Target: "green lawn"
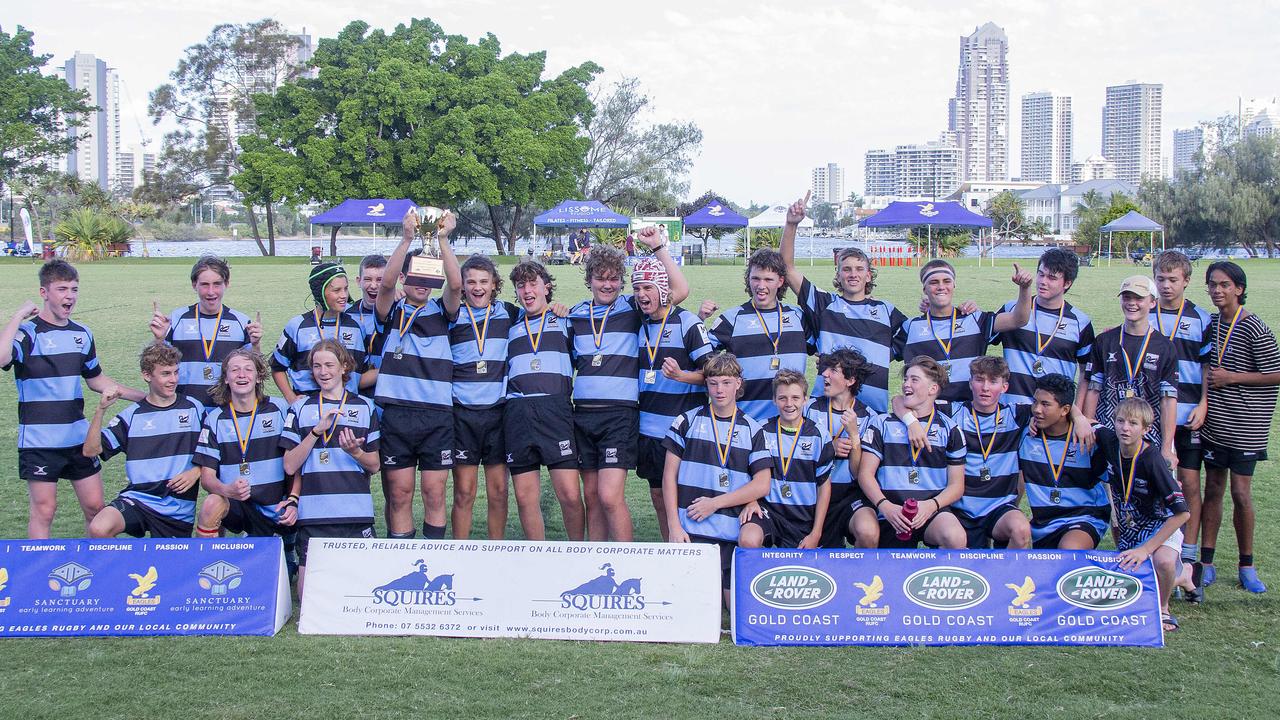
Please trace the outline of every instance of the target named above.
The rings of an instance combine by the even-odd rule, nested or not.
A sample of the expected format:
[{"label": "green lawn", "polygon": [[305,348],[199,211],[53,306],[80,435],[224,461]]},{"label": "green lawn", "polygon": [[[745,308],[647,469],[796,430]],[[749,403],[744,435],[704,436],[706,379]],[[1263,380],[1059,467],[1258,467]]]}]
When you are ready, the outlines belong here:
[{"label": "green lawn", "polygon": [[[1163,650],[1064,648],[735,648],[727,639],[715,647],[544,641],[302,637],[291,622],[277,638],[182,638],[5,640],[0,646],[0,718],[159,717],[257,718],[320,715],[326,718],[435,717],[888,717],[1021,718],[1149,717],[1158,713],[1203,717],[1274,717],[1274,696],[1280,685],[1280,540],[1276,462],[1262,464],[1254,486],[1258,515],[1257,562],[1275,590],[1256,597],[1234,587],[1235,545],[1228,518],[1219,542],[1220,578],[1203,607],[1174,607],[1184,625]],[[140,384],[135,357],[150,337],[147,323],[153,298],[166,310],[191,301],[187,260],[122,260],[81,267],[81,300],[74,318],[94,330],[103,366],[121,382]],[[260,310],[268,332],[263,345],[274,342],[283,323],[308,305],[305,260],[237,262],[227,303],[248,313]],[[26,491],[16,476],[15,389],[7,376],[0,389],[0,517],[0,538],[25,535]],[[1119,322],[1115,291],[1124,275],[1147,270],[1126,266],[1086,268],[1068,298],[1093,316],[1098,331]],[[979,269],[970,262],[960,267],[958,296],[993,308],[1014,296],[1009,261]],[[741,265],[688,268],[695,299],[712,298],[724,308],[744,301]],[[1251,309],[1280,329],[1280,264],[1249,260]],[[24,298],[36,298],[36,266],[26,261],[0,260],[0,312],[6,318]],[[920,298],[914,268],[883,269],[877,293],[912,314]],[[640,541],[659,539],[645,483],[633,480],[628,491]],[[54,535],[71,537],[83,531],[74,498],[64,482]],[[568,303],[587,297],[579,268],[560,267],[557,299]],[[554,496],[547,489],[543,498],[550,537],[563,537]],[[113,461],[105,472],[108,499],[123,485],[122,461]],[[820,286],[829,286],[832,270],[829,263],[805,268]],[[484,497],[476,502],[475,537],[485,536]],[[1194,280],[1190,299],[1207,306],[1201,277]],[[507,533],[520,537],[513,507]]]}]

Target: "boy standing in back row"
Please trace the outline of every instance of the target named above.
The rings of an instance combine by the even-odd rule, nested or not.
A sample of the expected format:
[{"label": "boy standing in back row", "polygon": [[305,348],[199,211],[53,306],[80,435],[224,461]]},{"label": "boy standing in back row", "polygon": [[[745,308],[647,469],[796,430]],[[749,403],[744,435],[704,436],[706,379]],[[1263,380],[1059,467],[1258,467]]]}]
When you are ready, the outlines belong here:
[{"label": "boy standing in back row", "polygon": [[13,369],[18,396],[18,476],[28,483],[29,499],[28,538],[47,539],[57,506],[57,480],[70,479],[85,519],[86,529],[104,504],[99,460],[81,455],[89,422],[84,418],[81,379],[96,393],[114,390],[118,396],[135,402],[143,399],[146,393],[118,385],[101,370],[92,332],[69,318],[78,300],[79,283],[77,270],[63,259],[46,261],[39,272],[41,307],[25,301],[0,332],[0,369]]}]

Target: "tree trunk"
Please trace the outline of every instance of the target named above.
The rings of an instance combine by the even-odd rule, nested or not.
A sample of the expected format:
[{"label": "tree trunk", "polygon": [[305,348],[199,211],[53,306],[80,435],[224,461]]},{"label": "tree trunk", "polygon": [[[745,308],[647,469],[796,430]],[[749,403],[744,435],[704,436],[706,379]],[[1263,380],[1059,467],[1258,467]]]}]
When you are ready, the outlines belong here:
[{"label": "tree trunk", "polygon": [[337,246],[336,241],[340,226],[336,225],[332,227],[330,235],[330,257],[337,257]]},{"label": "tree trunk", "polygon": [[276,254],[274,227],[273,205],[269,200],[265,205],[268,234],[269,253],[273,258]]},{"label": "tree trunk", "polygon": [[503,242],[501,225],[498,221],[495,206],[486,204],[489,213],[491,225],[491,230],[490,234],[495,242],[496,248],[500,255],[508,253]]},{"label": "tree trunk", "polygon": [[511,254],[514,254],[514,246],[516,238],[517,228],[522,212],[522,208],[518,207],[514,210],[512,222],[507,232],[507,238],[509,250]]},{"label": "tree trunk", "polygon": [[245,205],[254,239],[260,250],[262,256],[268,256],[268,252],[261,239],[260,231],[254,209],[252,203],[246,201]]}]

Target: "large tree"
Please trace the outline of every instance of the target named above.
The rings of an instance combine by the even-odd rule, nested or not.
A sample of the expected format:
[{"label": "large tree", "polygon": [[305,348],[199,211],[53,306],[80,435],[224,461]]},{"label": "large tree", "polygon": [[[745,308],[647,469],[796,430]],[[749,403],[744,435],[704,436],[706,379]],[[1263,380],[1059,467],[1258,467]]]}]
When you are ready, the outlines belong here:
[{"label": "large tree", "polygon": [[[681,217],[685,217],[698,211],[713,201],[725,207],[742,214],[742,209],[727,201],[720,195],[709,189],[696,198],[679,204],[676,209],[677,215]],[[702,240],[704,258],[707,254],[709,241],[712,237],[718,240],[737,231],[745,234],[745,228],[740,230],[732,227],[706,227],[686,230],[689,234]]]},{"label": "large tree", "polygon": [[0,191],[8,184],[28,189],[53,170],[49,166],[60,157],[69,154],[86,135],[77,131],[87,123],[87,114],[98,109],[88,104],[88,93],[74,90],[61,78],[41,73],[51,56],[33,54],[33,34],[19,25],[13,36],[0,29]]},{"label": "large tree", "polygon": [[[232,176],[242,170],[240,137],[258,135],[254,94],[272,93],[303,70],[296,61],[300,41],[275,20],[265,19],[243,25],[223,24],[214,27],[204,42],[189,47],[170,76],[173,81],[154,90],[150,96],[149,113],[156,124],[168,119],[176,121],[179,128],[167,134],[159,162],[159,179],[139,195],[153,201],[173,192],[188,195],[192,191],[230,184]],[[271,229],[273,194],[268,188],[250,185],[248,178],[235,184],[242,193],[254,236],[262,253],[274,255],[274,234]],[[269,227],[268,247],[263,245],[253,205],[264,204]],[[180,196],[167,198],[175,201],[184,199]],[[176,181],[186,177],[187,184]]]},{"label": "large tree", "polygon": [[462,36],[448,35],[430,19],[415,19],[389,33],[353,21],[334,38],[321,40],[311,62],[318,76],[289,83],[272,96],[259,96],[259,127],[270,143],[244,152],[245,171],[276,177],[272,192],[279,197],[335,203],[347,198],[406,198],[457,208],[475,199],[487,218],[470,218],[473,227],[486,226],[500,253],[510,253],[532,207],[547,207],[573,195],[590,141],[579,132],[594,111],[586,89],[602,69],[590,61],[545,79],[545,52],[503,55],[497,38],[489,34],[472,43]]},{"label": "large tree", "polygon": [[595,97],[596,114],[584,124],[591,143],[586,162],[588,168],[579,185],[579,192],[583,198],[599,200],[613,207],[624,207],[634,214],[670,211],[688,188],[683,178],[687,175],[692,156],[697,153],[703,138],[702,131],[691,121],[648,124],[652,112],[651,101],[635,78],[625,78],[614,85],[597,90]]},{"label": "large tree", "polygon": [[1026,205],[1022,198],[1010,191],[1005,190],[995,195],[986,203],[985,214],[993,223],[992,232],[993,244],[983,249],[984,254],[990,252],[991,247],[1013,241],[1025,242],[1048,233],[1048,226],[1042,221],[1028,221],[1025,214]]}]

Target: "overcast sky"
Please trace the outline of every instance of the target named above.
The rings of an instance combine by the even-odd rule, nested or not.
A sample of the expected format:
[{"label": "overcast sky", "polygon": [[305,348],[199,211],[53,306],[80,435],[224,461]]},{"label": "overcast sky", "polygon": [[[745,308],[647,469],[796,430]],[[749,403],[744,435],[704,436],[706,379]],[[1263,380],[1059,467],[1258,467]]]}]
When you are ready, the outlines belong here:
[{"label": "overcast sky", "polygon": [[166,80],[185,47],[201,41],[215,24],[273,17],[294,31],[304,28],[316,39],[333,35],[355,18],[389,29],[413,16],[430,16],[448,32],[474,38],[493,31],[507,52],[547,50],[551,73],[590,59],[604,66],[606,82],[625,76],[639,77],[662,118],[692,118],[705,133],[703,146],[691,169],[691,194],[713,189],[736,202],[782,202],[805,192],[812,167],[834,161],[846,168],[848,189],[861,192],[863,155],[867,149],[932,140],[945,128],[947,99],[954,93],[960,38],[988,20],[1002,26],[1009,37],[1012,119],[1011,170],[1018,172],[1020,96],[1044,89],[1072,96],[1075,113],[1075,159],[1099,152],[1105,86],[1134,80],[1164,84],[1166,154],[1173,129],[1235,110],[1239,97],[1280,96],[1280,43],[1275,34],[1280,15],[1280,0],[1190,2],[976,0],[969,2],[894,2],[890,0],[760,2],[648,0],[631,4],[584,1],[533,2],[477,0],[355,2],[242,0],[196,3],[150,0],[67,0],[7,7],[0,19],[7,33],[18,23],[34,31],[37,51],[52,54],[50,73],[77,50],[97,55],[119,71],[126,93],[121,115],[126,141],[135,141],[140,131],[159,136],[145,116],[147,93]]}]

